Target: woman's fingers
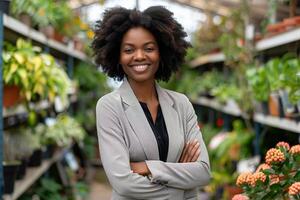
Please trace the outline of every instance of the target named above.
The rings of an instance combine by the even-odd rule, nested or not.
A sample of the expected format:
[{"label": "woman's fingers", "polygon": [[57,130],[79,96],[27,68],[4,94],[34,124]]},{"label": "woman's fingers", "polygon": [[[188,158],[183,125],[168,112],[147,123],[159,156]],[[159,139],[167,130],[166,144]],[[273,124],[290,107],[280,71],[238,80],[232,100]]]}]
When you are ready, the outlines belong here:
[{"label": "woman's fingers", "polygon": [[194,144],[189,150],[187,156],[188,154],[186,161],[187,162],[193,162],[192,160],[194,156],[199,149],[200,145],[198,141],[196,139],[193,144]]},{"label": "woman's fingers", "polygon": [[197,150],[191,160],[191,162],[193,162],[197,161],[200,155],[201,150],[200,149],[200,145],[198,149],[199,150]]},{"label": "woman's fingers", "polygon": [[185,159],[188,146],[189,146],[190,142],[188,141],[185,145],[182,153],[180,158],[179,162],[183,162],[184,158]]},{"label": "woman's fingers", "polygon": [[195,162],[198,158],[200,154],[200,144],[196,138],[195,140],[189,141],[185,144],[183,151],[179,160],[180,163],[191,162]]}]

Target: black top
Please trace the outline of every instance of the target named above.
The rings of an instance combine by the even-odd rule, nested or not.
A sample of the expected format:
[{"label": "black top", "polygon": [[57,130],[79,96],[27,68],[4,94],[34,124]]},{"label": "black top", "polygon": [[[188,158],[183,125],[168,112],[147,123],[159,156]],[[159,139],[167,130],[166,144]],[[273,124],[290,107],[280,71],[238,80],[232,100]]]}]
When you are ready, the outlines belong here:
[{"label": "black top", "polygon": [[160,160],[166,162],[168,153],[169,141],[168,134],[164,119],[160,105],[158,105],[157,115],[155,123],[154,123],[150,112],[148,108],[146,103],[142,102],[140,102],[141,105],[149,123],[156,138],[158,146]]}]

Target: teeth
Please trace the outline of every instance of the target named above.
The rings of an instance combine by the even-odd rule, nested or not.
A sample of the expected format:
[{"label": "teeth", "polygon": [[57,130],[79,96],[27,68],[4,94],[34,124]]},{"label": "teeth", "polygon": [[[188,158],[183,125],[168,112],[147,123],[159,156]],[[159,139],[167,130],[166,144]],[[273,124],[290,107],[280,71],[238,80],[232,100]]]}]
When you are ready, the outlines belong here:
[{"label": "teeth", "polygon": [[149,65],[135,65],[137,66],[133,66],[133,69],[139,72],[141,72],[145,70],[148,66]]}]

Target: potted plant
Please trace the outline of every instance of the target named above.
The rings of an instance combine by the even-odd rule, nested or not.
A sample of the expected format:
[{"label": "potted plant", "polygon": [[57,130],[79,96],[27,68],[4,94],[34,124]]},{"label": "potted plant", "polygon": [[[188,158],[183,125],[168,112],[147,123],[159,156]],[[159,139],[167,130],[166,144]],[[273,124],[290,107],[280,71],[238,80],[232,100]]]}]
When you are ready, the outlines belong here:
[{"label": "potted plant", "polygon": [[2,162],[3,167],[4,185],[4,194],[9,194],[13,193],[14,189],[14,184],[19,165],[20,165],[20,161],[18,160],[19,156],[18,154],[20,153],[15,147],[15,143],[16,141],[11,138],[9,134],[5,134],[3,138],[3,164]]},{"label": "potted plant", "polygon": [[65,72],[62,67],[57,64],[52,56],[48,54],[40,53],[41,49],[38,47],[34,46],[29,42],[27,42],[22,39],[18,39],[15,47],[9,44],[6,44],[5,49],[3,53],[3,76],[4,84],[7,85],[17,86],[20,90],[21,97],[23,97],[27,107],[30,111],[30,102],[35,102],[40,100],[47,99],[51,102],[55,101],[54,100],[55,96],[59,96],[64,100],[62,101],[67,101],[67,92],[71,85],[70,80]]},{"label": "potted plant", "polygon": [[24,176],[26,172],[27,162],[34,149],[35,148],[31,145],[27,145],[33,140],[31,140],[32,134],[29,133],[25,131],[23,131],[23,127],[16,129],[11,129],[7,130],[5,136],[7,140],[9,140],[14,149],[16,155],[15,156],[16,159],[21,162],[21,163],[17,172],[16,179],[20,179]]},{"label": "potted plant", "polygon": [[255,199],[263,199],[267,200],[282,199],[291,199],[295,200],[300,199],[300,144],[291,147],[288,143],[283,142],[279,142],[276,146],[276,148],[272,148],[267,151],[265,158],[265,163],[261,164],[254,173],[246,172],[239,175],[236,182],[237,186],[241,187],[244,192],[243,194],[244,198]]},{"label": "potted plant", "polygon": [[10,6],[11,0],[4,0],[0,1],[0,11],[2,11],[4,13],[9,14]]},{"label": "potted plant", "polygon": [[270,85],[268,81],[266,81],[267,79],[267,73],[266,68],[262,67],[258,67],[260,68],[251,68],[247,70],[246,75],[248,82],[252,92],[251,95],[253,95],[254,99],[262,105],[256,109],[257,112],[261,112],[266,115],[269,113],[268,105],[268,101],[270,94]]}]

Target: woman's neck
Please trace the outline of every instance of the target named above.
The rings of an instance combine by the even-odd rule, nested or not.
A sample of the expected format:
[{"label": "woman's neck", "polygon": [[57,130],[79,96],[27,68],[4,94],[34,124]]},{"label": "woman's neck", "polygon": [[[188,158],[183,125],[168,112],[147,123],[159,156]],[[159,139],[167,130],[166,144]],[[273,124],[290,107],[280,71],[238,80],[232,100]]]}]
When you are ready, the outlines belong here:
[{"label": "woman's neck", "polygon": [[155,86],[155,81],[153,80],[151,80],[143,82],[136,82],[129,79],[128,80],[128,81],[135,95],[139,101],[146,103],[151,103],[149,102],[157,101],[157,96]]}]

